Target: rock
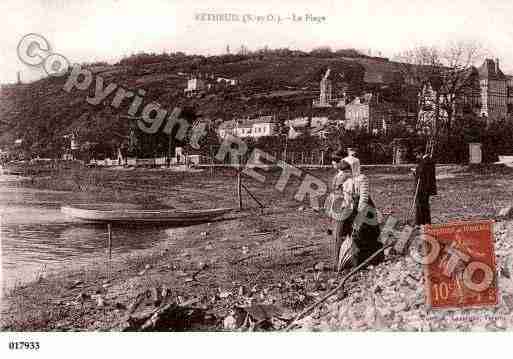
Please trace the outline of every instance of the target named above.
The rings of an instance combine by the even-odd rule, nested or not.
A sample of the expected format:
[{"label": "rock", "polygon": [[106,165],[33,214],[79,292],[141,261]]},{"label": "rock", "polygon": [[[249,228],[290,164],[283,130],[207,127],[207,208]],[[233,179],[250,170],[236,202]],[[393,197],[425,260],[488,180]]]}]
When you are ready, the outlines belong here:
[{"label": "rock", "polygon": [[101,308],[105,307],[105,299],[101,296],[99,295],[96,297],[97,301],[97,306]]},{"label": "rock", "polygon": [[316,263],[314,267],[315,270],[320,271],[324,271],[325,267],[326,269],[325,263],[321,261],[321,262]]},{"label": "rock", "polygon": [[144,268],[145,270],[149,270],[153,267],[149,264],[146,264]]},{"label": "rock", "polygon": [[232,295],[232,293],[228,291],[222,291],[221,293],[220,291],[219,297],[222,298],[226,298]]},{"label": "rock", "polygon": [[364,315],[364,319],[367,324],[368,325],[372,327],[376,319],[376,309],[373,307],[375,306],[369,305],[365,311]]},{"label": "rock", "polygon": [[213,250],[214,249],[213,245],[209,244],[205,246],[205,250]]},{"label": "rock", "polygon": [[408,307],[408,305],[404,302],[400,302],[392,309],[396,312],[401,312],[405,311]]},{"label": "rock", "polygon": [[509,218],[513,216],[513,206],[508,206],[501,209],[498,214],[499,217],[504,217]]},{"label": "rock", "polygon": [[169,288],[167,287],[163,287],[161,292],[161,296],[164,300],[165,299],[169,296],[171,292]]},{"label": "rock", "polygon": [[495,323],[496,327],[500,329],[507,329],[507,325],[504,320],[500,319],[498,319]]},{"label": "rock", "polygon": [[511,274],[509,268],[507,266],[503,266],[502,268],[501,266],[500,275],[501,275],[506,278],[511,279]]},{"label": "rock", "polygon": [[138,271],[138,276],[141,276],[145,274],[146,272],[145,268],[144,270],[143,270],[139,272]]},{"label": "rock", "polygon": [[232,315],[230,313],[223,321],[223,328],[227,330],[233,330],[237,329],[236,322],[237,324],[237,322],[236,318]]},{"label": "rock", "polygon": [[304,206],[300,206],[297,211],[300,212],[304,211],[305,210]]},{"label": "rock", "polygon": [[206,237],[208,234],[208,232],[204,231],[205,232],[201,232],[200,235],[202,237]]}]

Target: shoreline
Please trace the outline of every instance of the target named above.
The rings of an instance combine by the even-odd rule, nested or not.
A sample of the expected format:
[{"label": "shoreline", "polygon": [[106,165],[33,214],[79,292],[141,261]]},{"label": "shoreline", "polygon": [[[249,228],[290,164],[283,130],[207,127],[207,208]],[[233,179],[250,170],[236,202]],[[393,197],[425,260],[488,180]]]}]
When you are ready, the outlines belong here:
[{"label": "shoreline", "polygon": [[[330,226],[321,215],[293,198],[300,181],[296,181],[282,193],[277,193],[271,186],[248,180],[248,184],[260,199],[265,199],[266,208],[262,215],[256,204],[245,198],[245,210],[230,220],[207,223],[183,228],[181,233],[160,246],[114,261],[110,280],[102,265],[74,271],[67,271],[21,287],[4,296],[8,308],[3,311],[1,328],[8,331],[126,330],[130,316],[141,317],[156,309],[155,300],[165,292],[167,302],[190,306],[205,313],[198,325],[183,330],[225,330],[225,320],[235,316],[236,308],[257,305],[280,308],[283,316],[290,317],[313,302],[336,284],[336,274],[327,270],[331,256],[330,249],[331,237],[325,233]],[[88,170],[78,178],[73,172],[61,173],[62,177],[33,178],[29,185],[44,189],[60,183],[60,189],[72,185],[74,189],[87,193],[93,193],[108,200],[171,203],[178,206],[210,206],[236,202],[235,178],[222,174],[215,175],[174,173],[165,177],[158,171],[124,171]],[[463,187],[459,179],[449,177],[443,180],[440,190],[445,200],[434,199],[433,206],[441,221],[451,220],[456,208],[461,217],[486,216],[492,219],[497,208],[487,207],[488,202],[500,207],[513,201],[513,192],[504,188],[506,180],[483,174]],[[378,208],[384,213],[388,211],[401,219],[409,208],[410,193],[404,191],[404,184],[410,181],[407,176],[391,181],[384,175],[374,177],[373,187]],[[387,273],[388,268],[404,262],[402,258],[390,257],[388,262],[362,272],[358,280],[350,286],[352,290],[368,282],[373,283],[374,273]],[[487,202],[477,202],[473,196],[476,187],[491,191]],[[146,296],[145,302],[131,315],[129,309],[141,295]],[[495,190],[500,190],[496,202],[491,202]],[[472,207],[462,207],[468,200],[473,202]],[[329,179],[330,172],[318,174]],[[513,179],[513,171],[505,174]],[[165,330],[180,330],[168,326]],[[343,297],[335,300],[343,303]]]}]

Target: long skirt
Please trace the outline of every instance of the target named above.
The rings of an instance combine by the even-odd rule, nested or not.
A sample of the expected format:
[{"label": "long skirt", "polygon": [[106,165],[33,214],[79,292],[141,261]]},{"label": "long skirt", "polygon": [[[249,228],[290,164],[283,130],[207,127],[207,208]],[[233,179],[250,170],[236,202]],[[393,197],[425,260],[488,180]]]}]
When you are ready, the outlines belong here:
[{"label": "long skirt", "polygon": [[[345,240],[352,240],[351,259],[349,265],[351,268],[357,266],[382,247],[382,243],[379,241],[380,231],[379,225],[375,217],[376,216],[375,205],[370,197],[368,203],[369,209],[366,214],[368,220],[363,222],[357,231],[353,231],[353,225],[358,214],[356,207],[350,217],[342,221],[336,221],[334,234],[335,238],[334,253],[335,267],[339,262],[340,248]],[[372,260],[370,264],[375,265],[383,261],[384,257],[383,252]]]}]

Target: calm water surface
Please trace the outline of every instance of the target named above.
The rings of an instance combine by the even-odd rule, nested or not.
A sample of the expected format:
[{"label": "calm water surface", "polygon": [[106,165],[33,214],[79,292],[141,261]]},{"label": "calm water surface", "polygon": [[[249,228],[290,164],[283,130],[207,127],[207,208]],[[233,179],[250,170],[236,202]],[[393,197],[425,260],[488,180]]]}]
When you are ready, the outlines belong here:
[{"label": "calm water surface", "polygon": [[[0,224],[2,287],[10,288],[16,284],[34,280],[44,267],[46,272],[72,268],[78,268],[97,263],[105,258],[107,234],[106,225],[84,223],[65,216],[60,212],[60,205],[72,203],[88,203],[83,194],[23,188],[16,187],[13,176],[0,175]],[[150,248],[159,242],[170,238],[177,229],[161,227],[115,227],[113,229],[113,256]]]}]

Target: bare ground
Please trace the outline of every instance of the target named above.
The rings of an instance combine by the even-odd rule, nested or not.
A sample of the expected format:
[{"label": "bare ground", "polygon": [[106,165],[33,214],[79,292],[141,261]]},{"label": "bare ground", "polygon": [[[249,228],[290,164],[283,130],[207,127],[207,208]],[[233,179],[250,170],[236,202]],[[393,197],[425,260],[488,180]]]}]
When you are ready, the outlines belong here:
[{"label": "bare ground", "polygon": [[[271,329],[280,329],[286,324],[286,320],[337,284],[338,278],[334,272],[325,269],[330,263],[331,238],[325,231],[332,225],[322,214],[309,208],[308,197],[301,203],[294,199],[301,182],[293,177],[283,193],[274,189],[280,172],[261,172],[266,175],[266,183],[259,183],[246,176],[243,181],[266,207],[263,214],[248,196],[244,195],[245,211],[228,216],[225,220],[183,228],[174,238],[143,254],[124,258],[113,263],[110,276],[102,264],[84,271],[60,273],[18,288],[7,294],[2,316],[2,330],[30,331],[46,330],[127,330],[127,319],[137,296],[146,293],[157,301],[160,293],[165,295],[167,301],[191,305],[205,311],[201,321],[190,326],[187,330],[219,330],[241,328],[237,307],[250,307],[258,304],[274,306],[280,310],[280,319],[273,321]],[[64,172],[45,178],[37,178],[27,184],[41,188],[54,188],[94,192],[106,200],[113,201],[172,205],[179,208],[193,208],[237,206],[234,170],[218,170],[212,177],[209,171],[195,173],[179,173],[162,170],[136,170],[130,171],[88,170]],[[499,209],[513,202],[513,170],[500,167],[481,167],[473,168],[452,166],[439,169],[439,195],[432,200],[432,210],[435,223],[457,219],[494,218]],[[406,259],[389,256],[382,265],[364,271],[329,303],[332,307],[324,306],[300,324],[307,329],[382,329],[383,325],[375,324],[364,325],[360,316],[351,316],[354,299],[363,308],[377,308],[367,298],[379,280],[385,283],[391,294],[400,283],[389,279],[398,273],[411,273],[415,294],[423,286],[419,268],[410,267]],[[373,198],[384,217],[390,215],[402,220],[408,211],[414,186],[406,168],[392,170],[368,169],[372,185]],[[314,170],[311,174],[328,182],[333,173],[326,170]],[[136,312],[152,311],[155,305],[150,298],[137,308]],[[400,307],[389,309],[393,314],[421,309]],[[503,236],[501,244],[512,240],[507,236]],[[171,325],[160,330],[178,329]],[[412,329],[398,325],[394,329]],[[342,305],[346,314],[340,314]]]}]

